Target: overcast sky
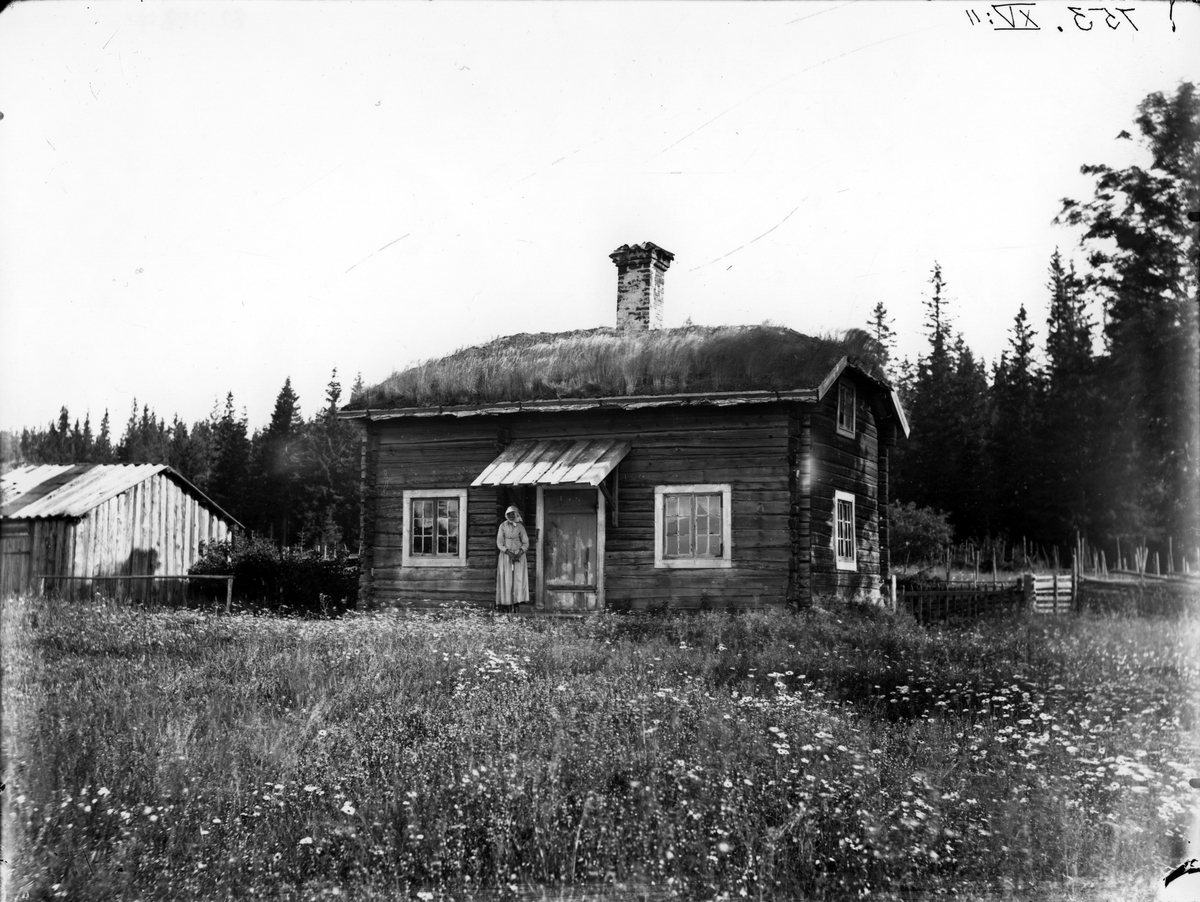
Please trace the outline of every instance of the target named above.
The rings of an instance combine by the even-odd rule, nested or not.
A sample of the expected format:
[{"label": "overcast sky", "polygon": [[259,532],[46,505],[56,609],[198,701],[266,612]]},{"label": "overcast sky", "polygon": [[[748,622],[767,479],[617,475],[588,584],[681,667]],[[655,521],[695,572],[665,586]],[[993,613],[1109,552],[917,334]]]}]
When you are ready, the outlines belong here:
[{"label": "overcast sky", "polygon": [[45,425],[64,404],[97,425],[107,407],[118,438],[134,396],[165,418],[202,419],[229,390],[253,427],[263,426],[288,375],[308,417],[318,409],[335,365],[346,391],[359,371],[368,385],[411,363],[510,333],[613,325],[617,273],[607,254],[622,244],[652,241],[676,254],[666,282],[666,325],[776,322],[809,333],[864,325],[880,300],[894,317],[902,354],[921,354],[921,303],[935,259],[943,266],[956,327],[979,356],[995,361],[1021,302],[1044,336],[1046,267],[1056,245],[1073,252],[1078,235],[1051,224],[1062,197],[1090,194],[1081,163],[1129,163],[1137,148],[1114,137],[1131,124],[1140,99],[1200,77],[1200,9],[1164,3],[1128,3],[1129,15],[1094,13],[1085,33],[1064,4],[1026,5],[1040,31],[994,31],[1000,16],[983,3],[385,3],[29,3],[7,8],[0,25],[0,428]]}]

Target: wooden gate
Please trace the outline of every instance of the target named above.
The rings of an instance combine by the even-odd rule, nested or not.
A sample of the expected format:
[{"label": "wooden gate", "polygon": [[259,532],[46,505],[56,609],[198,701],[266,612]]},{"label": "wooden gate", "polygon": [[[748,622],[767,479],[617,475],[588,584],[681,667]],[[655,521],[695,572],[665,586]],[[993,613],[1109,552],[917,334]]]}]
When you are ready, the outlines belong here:
[{"label": "wooden gate", "polygon": [[1076,608],[1076,588],[1073,573],[1055,573],[1040,575],[1026,575],[1026,593],[1032,600],[1030,607],[1034,613],[1054,615],[1072,613]]},{"label": "wooden gate", "polygon": [[26,522],[10,522],[0,523],[0,598],[30,590],[32,547],[32,525]]}]

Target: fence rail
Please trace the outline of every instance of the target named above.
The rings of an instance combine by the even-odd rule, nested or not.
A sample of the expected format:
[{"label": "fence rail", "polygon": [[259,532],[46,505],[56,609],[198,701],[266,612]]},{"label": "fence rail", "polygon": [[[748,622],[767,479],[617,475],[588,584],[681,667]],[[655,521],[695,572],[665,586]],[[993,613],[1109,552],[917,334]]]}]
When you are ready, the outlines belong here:
[{"label": "fence rail", "polygon": [[215,580],[224,581],[226,585],[226,613],[231,611],[234,576],[229,574],[219,575],[215,574],[197,575],[127,575],[105,576],[65,576],[49,574],[36,574],[39,595],[45,595],[47,590],[54,591],[59,582],[94,583],[115,583],[118,595],[121,583],[127,583],[128,595],[133,595],[132,588],[134,583],[140,583],[162,581],[174,581],[184,583],[197,580]]}]

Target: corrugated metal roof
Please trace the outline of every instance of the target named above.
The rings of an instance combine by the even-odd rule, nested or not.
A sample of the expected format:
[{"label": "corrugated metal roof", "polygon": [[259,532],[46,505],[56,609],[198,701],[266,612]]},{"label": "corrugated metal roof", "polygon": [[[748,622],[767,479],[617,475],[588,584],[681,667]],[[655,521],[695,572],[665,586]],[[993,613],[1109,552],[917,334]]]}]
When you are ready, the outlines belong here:
[{"label": "corrugated metal roof", "polygon": [[631,446],[628,441],[606,440],[565,440],[525,440],[515,442],[506,449],[472,482],[472,486],[580,484],[598,486],[628,453]]},{"label": "corrugated metal roof", "polygon": [[105,464],[83,464],[79,465],[42,465],[21,467],[0,475],[0,518],[25,519],[62,517],[77,518],[82,517],[95,507],[155,475],[165,472],[235,526],[241,525],[170,466],[159,464],[109,465]]}]

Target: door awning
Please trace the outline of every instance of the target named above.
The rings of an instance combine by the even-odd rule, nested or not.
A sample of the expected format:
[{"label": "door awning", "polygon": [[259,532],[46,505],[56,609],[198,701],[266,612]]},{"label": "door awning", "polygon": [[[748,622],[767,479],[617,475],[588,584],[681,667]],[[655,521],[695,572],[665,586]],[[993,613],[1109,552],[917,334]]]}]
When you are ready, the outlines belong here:
[{"label": "door awning", "polygon": [[525,440],[515,442],[509,446],[471,483],[471,487],[488,486],[549,485],[586,485],[594,487],[600,485],[631,449],[630,442],[614,440],[568,440]]}]

